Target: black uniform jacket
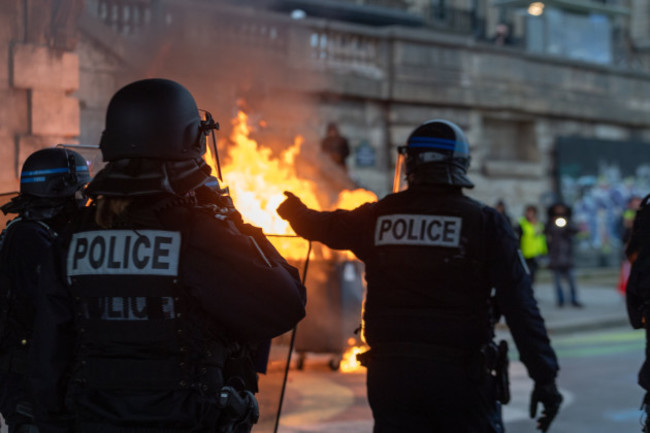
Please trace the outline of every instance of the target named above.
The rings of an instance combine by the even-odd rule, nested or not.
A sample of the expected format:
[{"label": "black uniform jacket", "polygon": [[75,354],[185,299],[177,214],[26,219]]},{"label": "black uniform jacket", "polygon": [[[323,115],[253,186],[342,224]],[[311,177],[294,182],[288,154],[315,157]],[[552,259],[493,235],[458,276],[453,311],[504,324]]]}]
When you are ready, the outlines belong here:
[{"label": "black uniform jacket", "polygon": [[642,206],[636,213],[632,232],[625,251],[628,258],[632,263],[630,273],[626,287],[626,304],[628,316],[631,326],[636,329],[646,328],[646,357],[638,375],[638,382],[646,391],[650,391],[650,333],[648,329],[648,321],[650,309],[650,208],[647,203],[650,199],[647,195],[642,201]]},{"label": "black uniform jacket", "polygon": [[319,241],[334,249],[349,249],[366,264],[367,295],[364,314],[366,339],[372,348],[388,343],[401,342],[418,343],[462,349],[477,349],[493,337],[493,327],[489,297],[494,287],[498,311],[504,315],[524,364],[535,381],[543,384],[555,380],[558,364],[532,291],[529,277],[524,268],[516,239],[510,226],[497,211],[463,195],[459,189],[433,186],[417,186],[400,193],[392,194],[377,202],[365,204],[352,211],[317,212],[300,205],[288,210],[285,214],[296,233],[310,240]]},{"label": "black uniform jacket", "polygon": [[[179,205],[158,210],[144,209],[132,211],[131,231],[139,236],[151,229],[180,233],[180,242],[177,278],[173,282],[200,306],[200,316],[210,323],[195,323],[195,331],[188,327],[185,332],[205,333],[205,328],[217,329],[231,340],[245,344],[262,342],[292,329],[304,315],[305,292],[296,269],[289,265],[257,229],[240,224],[238,228],[222,216],[190,205]],[[124,266],[128,253],[104,255],[98,246],[84,250],[78,240],[70,256],[67,251],[70,241],[78,239],[79,233],[65,234],[42,265],[39,287],[42,300],[37,309],[33,351],[31,355],[32,381],[40,409],[39,424],[42,433],[71,431],[73,406],[83,398],[84,419],[96,422],[95,431],[106,425],[105,431],[150,431],[128,427],[152,425],[151,431],[186,431],[193,419],[200,420],[205,407],[214,402],[216,391],[212,389],[161,389],[161,383],[155,389],[94,391],[83,387],[83,396],[70,394],[69,376],[75,377],[80,356],[79,341],[92,345],[93,341],[84,340],[79,334],[84,332],[75,322],[74,314],[83,315],[70,296],[74,283],[70,287],[70,265],[90,264],[102,270],[110,259],[108,266]],[[128,266],[134,266],[134,259],[142,266],[161,266],[170,262],[171,243],[162,245],[159,263],[153,257],[145,263],[144,247],[132,255]],[[94,206],[73,221],[72,227],[83,227],[83,232],[103,230],[92,225]],[[146,362],[146,355],[156,348],[133,347],[136,362]],[[124,357],[124,353],[109,353],[96,354],[111,368],[110,357]],[[92,276],[104,292],[109,289],[100,277]],[[123,293],[125,287],[115,287],[116,293]],[[130,233],[128,227],[121,227],[122,233]],[[133,382],[137,383],[139,377],[134,373]],[[104,326],[116,326],[114,320]],[[106,310],[103,315],[116,314]],[[129,244],[135,249],[135,240]]]},{"label": "black uniform jacket", "polygon": [[49,226],[36,221],[20,219],[12,222],[5,233],[0,254],[0,272],[2,284],[2,294],[8,298],[3,300],[3,304],[12,299],[11,305],[2,305],[8,317],[3,317],[3,325],[0,358],[4,368],[15,372],[26,373],[27,351],[30,342],[34,316],[33,302],[37,292],[37,270],[41,259],[52,243],[55,233]]}]

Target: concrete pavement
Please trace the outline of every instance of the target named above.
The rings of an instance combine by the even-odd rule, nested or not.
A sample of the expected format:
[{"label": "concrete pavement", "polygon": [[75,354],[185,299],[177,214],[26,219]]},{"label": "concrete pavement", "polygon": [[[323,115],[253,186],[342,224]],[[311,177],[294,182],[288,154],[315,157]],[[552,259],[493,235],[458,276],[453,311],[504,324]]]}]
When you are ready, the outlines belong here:
[{"label": "concrete pavement", "polygon": [[[373,423],[365,392],[365,370],[350,374],[333,373],[328,366],[329,355],[311,355],[303,371],[291,369],[287,390],[287,396],[278,433],[371,433]],[[555,295],[550,273],[544,270],[540,271],[534,292],[551,338],[555,335],[559,335],[602,328],[628,325],[624,299],[616,289],[618,269],[582,270],[577,272],[578,295],[585,308],[574,308],[570,306],[556,308]],[[511,373],[513,400],[522,403],[522,407],[512,404],[504,408],[505,420],[527,419],[526,406],[532,384],[528,378],[522,365],[514,361],[511,365]],[[499,334],[508,333],[505,325],[499,324]],[[6,433],[6,426],[2,425],[0,433]],[[565,394],[565,398],[572,398]]]},{"label": "concrete pavement", "polygon": [[[295,400],[284,408],[279,433],[372,433],[372,417],[365,394],[365,370],[352,374],[331,373],[326,366],[326,357],[320,363],[318,358],[310,357],[311,363],[307,364],[304,371],[291,370],[288,389],[294,391]],[[560,308],[556,307],[555,292],[549,271],[543,270],[539,273],[534,292],[551,338],[558,335],[628,325],[624,299],[616,289],[618,278],[618,269],[592,269],[576,271],[579,301],[584,304],[584,308],[575,308],[569,305]],[[532,385],[521,363],[514,361],[511,365],[512,391],[525,407]],[[527,419],[527,409],[511,405],[504,408],[504,420]],[[501,323],[498,327],[498,334],[507,334],[506,326]],[[316,382],[327,386],[311,386]],[[572,395],[565,395],[568,402]],[[325,408],[325,402],[329,402],[329,408]]]},{"label": "concrete pavement", "polygon": [[[583,304],[584,308],[576,308],[566,303],[561,309],[556,306],[556,295],[550,272],[545,270],[541,271],[534,286],[534,292],[548,331],[550,335],[597,329],[618,326],[626,326],[628,322],[624,296],[616,290],[619,275],[617,269],[576,270],[577,289],[579,301]],[[564,284],[565,300],[568,296],[568,286]]]}]

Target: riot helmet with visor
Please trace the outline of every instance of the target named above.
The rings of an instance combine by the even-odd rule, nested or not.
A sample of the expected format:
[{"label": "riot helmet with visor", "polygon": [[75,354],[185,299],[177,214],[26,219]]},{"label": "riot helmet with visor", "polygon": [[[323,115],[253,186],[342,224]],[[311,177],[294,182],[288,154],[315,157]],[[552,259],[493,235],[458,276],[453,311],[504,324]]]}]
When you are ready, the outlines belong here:
[{"label": "riot helmet with visor", "polygon": [[396,166],[393,191],[397,192],[406,189],[409,185],[418,184],[445,185],[469,188],[474,186],[466,174],[470,163],[469,144],[463,131],[455,124],[449,121],[441,119],[435,119],[426,122],[416,128],[409,136],[405,145],[398,147],[398,159]]}]

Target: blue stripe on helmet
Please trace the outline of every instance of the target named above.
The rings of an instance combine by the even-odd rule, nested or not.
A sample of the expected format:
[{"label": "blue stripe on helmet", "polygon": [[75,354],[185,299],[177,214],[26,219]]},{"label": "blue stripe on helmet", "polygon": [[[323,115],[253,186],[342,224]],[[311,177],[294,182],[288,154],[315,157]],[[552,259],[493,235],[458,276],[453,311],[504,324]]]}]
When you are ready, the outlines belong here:
[{"label": "blue stripe on helmet", "polygon": [[40,176],[42,177],[35,177],[21,178],[20,182],[21,184],[26,183],[38,183],[47,181],[45,176]]},{"label": "blue stripe on helmet", "polygon": [[44,175],[60,173],[68,173],[70,169],[66,168],[57,168],[53,169],[37,170],[32,171],[24,172],[20,175],[26,177],[40,175]]},{"label": "blue stripe on helmet", "polygon": [[467,144],[463,142],[456,142],[458,141],[434,137],[413,136],[409,140],[408,147],[413,148],[425,148],[449,150],[462,154],[469,154]]},{"label": "blue stripe on helmet", "polygon": [[[67,168],[54,168],[56,169],[34,170],[21,173],[21,177],[28,177],[40,175],[44,175],[64,173],[70,173],[70,170]],[[85,165],[80,165],[75,167],[77,171],[89,171],[89,167]]]}]

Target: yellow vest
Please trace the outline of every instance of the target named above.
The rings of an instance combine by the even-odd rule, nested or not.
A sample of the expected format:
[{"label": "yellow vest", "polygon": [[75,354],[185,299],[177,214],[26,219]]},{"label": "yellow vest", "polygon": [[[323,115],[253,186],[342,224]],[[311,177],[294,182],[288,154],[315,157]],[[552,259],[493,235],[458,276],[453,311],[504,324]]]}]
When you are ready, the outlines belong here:
[{"label": "yellow vest", "polygon": [[519,224],[522,230],[521,243],[521,250],[524,258],[528,259],[547,254],[547,248],[546,239],[544,233],[544,225],[538,222],[534,224],[530,222],[524,217],[519,219]]},{"label": "yellow vest", "polygon": [[635,217],[637,211],[633,209],[626,209],[623,214],[623,219],[625,220],[629,220],[633,221]]}]

